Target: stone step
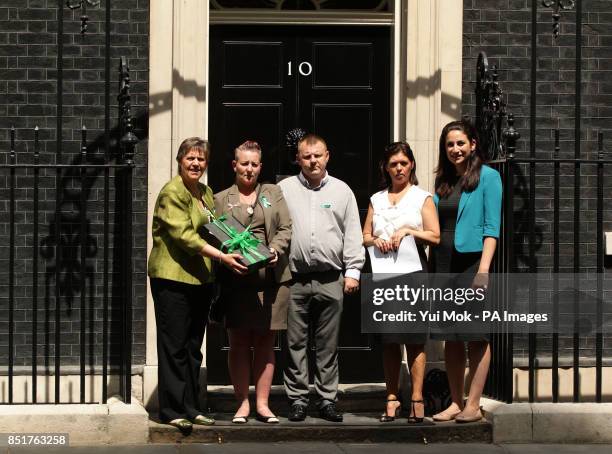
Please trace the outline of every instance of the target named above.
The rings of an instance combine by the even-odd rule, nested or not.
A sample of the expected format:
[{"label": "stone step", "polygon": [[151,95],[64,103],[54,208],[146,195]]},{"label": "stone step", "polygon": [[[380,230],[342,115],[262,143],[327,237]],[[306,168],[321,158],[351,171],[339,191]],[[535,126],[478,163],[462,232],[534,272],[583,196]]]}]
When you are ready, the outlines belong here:
[{"label": "stone step", "polygon": [[348,442],[370,442],[374,443],[393,442],[435,443],[464,442],[492,443],[492,425],[484,420],[475,423],[459,424],[453,422],[435,423],[428,419],[420,424],[407,424],[405,415],[391,423],[382,423],[378,421],[379,413],[344,413],[344,423],[333,423],[320,419],[313,414],[308,416],[304,422],[291,422],[279,415],[280,424],[265,424],[252,418],[245,424],[231,424],[232,413],[212,414],[218,420],[213,427],[195,426],[191,434],[183,435],[173,427],[153,421],[149,423],[150,443],[217,443],[240,442],[288,442],[311,441]]},{"label": "stone step", "polygon": [[[344,412],[373,412],[380,411],[384,408],[386,397],[386,392],[384,384],[340,384],[338,391],[338,401],[337,405],[338,409]],[[232,386],[221,386],[209,385],[207,392],[207,407],[210,412],[227,413],[231,413],[235,411],[236,407],[233,388]],[[288,405],[285,391],[283,385],[274,385],[271,390],[269,401],[271,410],[282,415],[288,411]],[[251,387],[250,395],[252,403],[254,403],[254,388]],[[311,388],[312,401],[314,401],[314,390]]]}]

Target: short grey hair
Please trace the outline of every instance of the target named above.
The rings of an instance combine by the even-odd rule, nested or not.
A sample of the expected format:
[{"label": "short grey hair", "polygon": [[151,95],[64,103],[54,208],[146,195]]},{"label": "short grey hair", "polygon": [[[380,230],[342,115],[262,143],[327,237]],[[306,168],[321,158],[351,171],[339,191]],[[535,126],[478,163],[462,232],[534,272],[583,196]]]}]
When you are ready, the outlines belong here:
[{"label": "short grey hair", "polygon": [[210,153],[210,147],[209,142],[205,140],[198,137],[191,137],[184,140],[179,147],[176,157],[176,161],[179,163],[184,157],[188,152],[194,149],[203,154],[205,158],[208,162]]}]

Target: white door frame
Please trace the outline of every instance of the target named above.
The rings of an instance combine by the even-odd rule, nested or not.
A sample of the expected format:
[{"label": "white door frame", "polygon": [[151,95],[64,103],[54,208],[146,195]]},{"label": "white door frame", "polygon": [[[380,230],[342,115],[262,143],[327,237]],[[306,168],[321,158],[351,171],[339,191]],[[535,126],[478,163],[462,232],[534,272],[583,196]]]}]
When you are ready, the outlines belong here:
[{"label": "white door frame", "polygon": [[[392,14],[377,16],[361,17],[363,25],[371,25],[368,21],[384,21],[393,27],[393,70],[392,123],[390,127],[394,140],[407,140],[414,150],[418,166],[418,178],[422,187],[429,190],[433,188],[433,172],[437,157],[437,138],[443,124],[461,116],[462,42],[463,0],[395,0]],[[157,195],[162,187],[176,172],[175,154],[179,143],[186,137],[195,136],[208,137],[208,98],[209,25],[211,14],[207,0],[150,0],[150,9],[148,184],[148,233],[151,228],[151,218]],[[146,348],[146,361],[143,377],[143,399],[148,408],[156,408],[157,368],[156,333],[153,304],[147,281]],[[324,23],[330,20],[329,14],[318,16],[309,13],[311,23]],[[342,14],[334,13],[336,21],[358,20],[357,15],[341,18]],[[296,13],[281,12],[280,16],[295,21]],[[147,251],[151,248],[151,238],[148,234]]]}]

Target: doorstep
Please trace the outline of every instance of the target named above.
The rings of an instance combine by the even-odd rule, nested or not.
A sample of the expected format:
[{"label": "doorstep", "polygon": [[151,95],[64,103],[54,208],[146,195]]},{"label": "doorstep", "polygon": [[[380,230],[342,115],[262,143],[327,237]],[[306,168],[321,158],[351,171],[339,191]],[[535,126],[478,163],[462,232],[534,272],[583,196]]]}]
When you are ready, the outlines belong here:
[{"label": "doorstep", "polygon": [[173,427],[150,420],[149,425],[150,443],[216,443],[239,442],[288,442],[313,441],[375,443],[389,442],[442,443],[455,442],[490,443],[492,439],[492,428],[490,423],[485,420],[476,423],[458,424],[453,422],[443,423],[435,423],[429,419],[420,424],[407,424],[405,415],[390,423],[382,423],[378,421],[379,413],[344,413],[344,423],[333,423],[318,418],[315,413],[310,414],[304,422],[291,422],[279,415],[280,424],[267,424],[251,418],[246,424],[231,424],[232,413],[211,414],[217,421],[214,426],[195,426],[191,434],[186,436]]},{"label": "doorstep", "polygon": [[[340,411],[355,413],[383,411],[386,399],[386,390],[384,384],[376,383],[362,383],[358,384],[338,384],[338,399],[337,406]],[[206,399],[206,406],[211,413],[233,413],[237,407],[232,386],[208,385]],[[289,407],[284,387],[280,385],[272,385],[268,404],[273,412],[281,414],[288,412]],[[254,387],[251,385],[249,393],[252,402],[254,400]],[[311,386],[311,401],[315,399],[314,388]]]}]

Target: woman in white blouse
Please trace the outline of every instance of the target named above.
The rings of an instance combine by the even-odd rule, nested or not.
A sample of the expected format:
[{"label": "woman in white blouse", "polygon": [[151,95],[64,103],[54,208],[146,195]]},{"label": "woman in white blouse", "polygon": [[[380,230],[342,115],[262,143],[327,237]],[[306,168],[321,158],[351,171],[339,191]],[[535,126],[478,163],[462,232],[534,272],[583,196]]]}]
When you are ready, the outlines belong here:
[{"label": "woman in white blouse", "polygon": [[[427,262],[423,246],[439,244],[440,232],[436,209],[430,193],[419,188],[416,173],[416,163],[410,146],[404,142],[395,142],[386,147],[380,165],[382,180],[385,189],[374,194],[371,198],[363,230],[363,242],[366,247],[373,246],[384,254],[398,250],[402,239],[407,236],[412,236],[416,241],[423,272],[427,271]],[[400,345],[405,345],[412,384],[412,388],[409,423],[418,423],[423,421],[425,411],[422,393],[423,382],[426,360],[424,346],[427,339],[427,333],[383,334],[383,365],[387,391],[387,402],[385,411],[380,418],[381,422],[392,422],[402,409],[399,399],[399,375],[402,357]]]}]

